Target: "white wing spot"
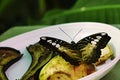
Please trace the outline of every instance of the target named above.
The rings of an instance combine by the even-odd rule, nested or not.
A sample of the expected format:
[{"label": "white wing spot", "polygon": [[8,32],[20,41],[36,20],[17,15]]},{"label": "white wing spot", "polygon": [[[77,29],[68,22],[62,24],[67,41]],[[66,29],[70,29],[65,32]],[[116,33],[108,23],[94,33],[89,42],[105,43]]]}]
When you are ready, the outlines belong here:
[{"label": "white wing spot", "polygon": [[46,38],[44,37],[40,38],[43,40],[46,40]]},{"label": "white wing spot", "polygon": [[48,43],[52,43],[52,40],[47,40]]},{"label": "white wing spot", "polygon": [[59,48],[61,46],[58,44],[56,44],[56,47]]},{"label": "white wing spot", "polygon": [[54,46],[57,44],[55,42],[51,44]]}]

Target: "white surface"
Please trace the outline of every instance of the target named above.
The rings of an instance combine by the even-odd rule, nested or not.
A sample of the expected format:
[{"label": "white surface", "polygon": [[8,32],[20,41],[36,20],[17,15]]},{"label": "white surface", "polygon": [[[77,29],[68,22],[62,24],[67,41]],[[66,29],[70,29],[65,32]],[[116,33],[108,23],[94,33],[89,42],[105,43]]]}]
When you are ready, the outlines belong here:
[{"label": "white surface", "polygon": [[[65,32],[73,39],[74,38],[74,40],[76,42],[85,37],[91,34],[100,32],[104,32],[108,33],[109,36],[111,36],[111,39],[109,43],[113,47],[115,54],[115,59],[101,66],[96,72],[81,79],[79,80],[97,80],[101,78],[111,70],[120,58],[120,40],[119,42],[120,36],[120,31],[116,28],[110,25],[100,23],[88,22],[83,22],[79,23],[73,23],[63,24],[51,26],[48,27],[35,30],[23,34],[9,39],[2,42],[0,44],[1,48],[3,46],[12,47],[18,50],[20,50],[23,55],[24,53],[24,56],[19,61],[14,64],[8,69],[6,73],[9,79],[10,80],[20,79],[20,78],[25,72],[28,68],[31,62],[31,58],[28,52],[27,53],[26,47],[39,41],[39,38],[42,36],[48,36],[58,38],[64,40],[68,42],[71,42],[71,39],[64,33]],[[64,32],[63,33],[60,29],[60,28],[64,31]],[[74,37],[76,35],[77,34],[77,35],[75,38]],[[77,33],[79,32],[79,34],[78,34]]]}]

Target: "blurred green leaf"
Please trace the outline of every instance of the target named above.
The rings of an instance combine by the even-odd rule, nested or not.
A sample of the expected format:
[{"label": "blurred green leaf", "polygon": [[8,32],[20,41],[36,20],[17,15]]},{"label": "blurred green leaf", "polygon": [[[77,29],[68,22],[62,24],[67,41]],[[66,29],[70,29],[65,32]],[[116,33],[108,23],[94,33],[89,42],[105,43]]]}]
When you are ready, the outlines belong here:
[{"label": "blurred green leaf", "polygon": [[120,4],[120,0],[77,0],[74,6],[73,5],[73,9],[84,7],[95,7],[99,6],[112,5],[117,5],[118,4],[119,5]]},{"label": "blurred green leaf", "polygon": [[4,11],[14,0],[1,0],[0,3],[0,16]]},{"label": "blurred green leaf", "polygon": [[86,0],[78,0],[78,2],[76,2],[76,4],[69,10],[63,11],[59,13],[57,13],[53,15],[46,17],[41,20],[41,24],[48,24],[46,25],[57,24],[65,23],[74,22],[80,22],[87,21],[92,22],[90,21],[95,22],[99,22],[111,24],[119,24],[120,22],[120,2],[119,0],[115,1],[109,0],[100,0],[102,1],[94,0],[90,0],[92,1]]},{"label": "blurred green leaf", "polygon": [[58,15],[56,14],[60,14],[66,10],[60,9],[54,9],[49,11],[45,14],[44,18],[45,20],[45,18],[48,19],[48,17]]},{"label": "blurred green leaf", "polygon": [[41,12],[40,15],[43,15],[45,13],[46,9],[46,4],[45,0],[38,0],[38,4],[40,12]]},{"label": "blurred green leaf", "polygon": [[76,0],[69,0],[71,1],[67,0],[0,0],[0,26],[1,24],[3,28],[4,26],[4,31],[1,27],[0,31],[3,31],[1,32],[0,33],[1,33],[10,28],[14,26],[23,26],[27,25],[25,26],[30,25],[39,25],[39,23],[44,14],[50,10],[56,9],[56,10],[52,12],[52,11],[47,14],[48,15],[52,15],[54,12],[54,14],[60,12],[62,8],[63,9],[67,9],[71,8],[75,1]]}]

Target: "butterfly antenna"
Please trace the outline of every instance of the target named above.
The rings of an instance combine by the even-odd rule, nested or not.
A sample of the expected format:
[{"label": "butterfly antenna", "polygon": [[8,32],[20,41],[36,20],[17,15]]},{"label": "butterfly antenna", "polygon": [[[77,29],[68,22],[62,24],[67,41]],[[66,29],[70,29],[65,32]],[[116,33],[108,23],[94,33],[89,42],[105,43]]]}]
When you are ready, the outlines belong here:
[{"label": "butterfly antenna", "polygon": [[73,38],[73,41],[75,39],[78,34],[83,30],[81,28],[75,35]]},{"label": "butterfly antenna", "polygon": [[64,33],[73,41],[73,40],[63,29],[59,27],[60,30]]}]

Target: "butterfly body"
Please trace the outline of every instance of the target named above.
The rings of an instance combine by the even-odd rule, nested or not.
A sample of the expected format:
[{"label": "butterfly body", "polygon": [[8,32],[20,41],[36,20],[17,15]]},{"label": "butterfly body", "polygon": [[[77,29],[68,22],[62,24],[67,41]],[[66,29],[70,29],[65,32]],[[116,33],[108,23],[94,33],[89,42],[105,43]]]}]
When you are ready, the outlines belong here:
[{"label": "butterfly body", "polygon": [[81,63],[82,62],[89,63],[93,63],[97,61],[101,54],[101,49],[103,49],[107,44],[111,38],[112,37],[108,36],[108,34],[104,32],[99,32],[101,33],[97,33],[86,37],[80,40],[76,43],[73,41],[70,42],[72,43],[69,43],[60,39],[55,38],[51,37],[43,36],[41,37],[39,43],[44,46],[50,49],[59,53],[64,59],[68,61],[72,64],[77,65]]}]

